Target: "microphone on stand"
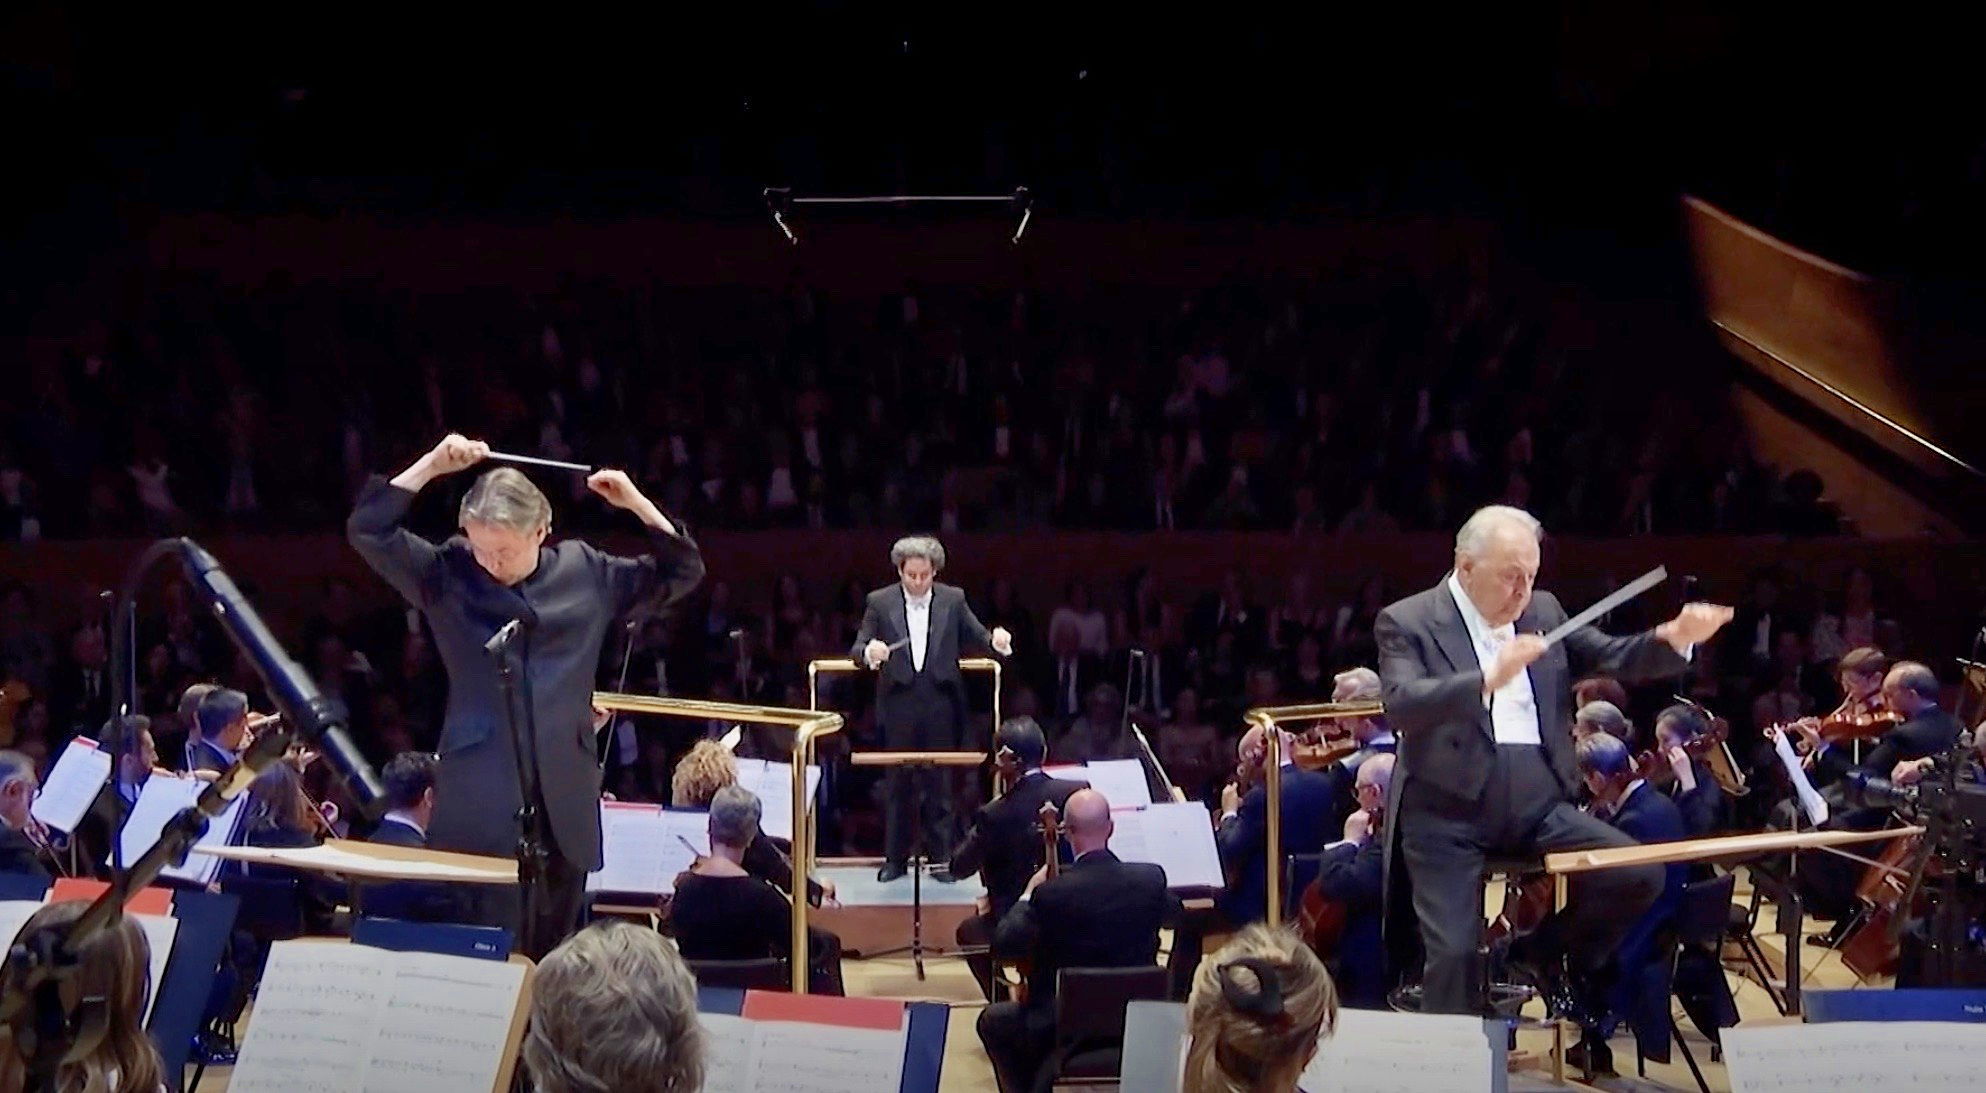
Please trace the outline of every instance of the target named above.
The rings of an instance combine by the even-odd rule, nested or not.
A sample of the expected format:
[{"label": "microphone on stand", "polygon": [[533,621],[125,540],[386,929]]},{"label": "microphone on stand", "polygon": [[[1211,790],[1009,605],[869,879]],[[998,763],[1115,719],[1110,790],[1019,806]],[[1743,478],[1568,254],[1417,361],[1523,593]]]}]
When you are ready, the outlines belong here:
[{"label": "microphone on stand", "polygon": [[495,655],[506,649],[524,629],[524,619],[515,618],[498,629],[495,633],[484,645],[484,651],[491,655]]}]

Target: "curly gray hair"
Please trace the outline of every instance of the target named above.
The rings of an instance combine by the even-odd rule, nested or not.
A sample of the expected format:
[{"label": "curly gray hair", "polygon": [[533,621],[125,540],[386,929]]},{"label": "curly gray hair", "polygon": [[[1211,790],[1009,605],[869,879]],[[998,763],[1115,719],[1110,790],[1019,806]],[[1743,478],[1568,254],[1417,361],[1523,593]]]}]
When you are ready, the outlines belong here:
[{"label": "curly gray hair", "polygon": [[523,1058],[530,1077],[539,1093],[597,1093],[633,1089],[673,1093],[693,1093],[703,1086],[705,1044],[698,1020],[695,981],[673,944],[654,932],[623,921],[611,920],[592,924],[557,947],[540,964],[534,981],[530,1028],[523,1044]]},{"label": "curly gray hair", "polygon": [[892,567],[900,571],[906,561],[913,558],[924,558],[931,563],[934,573],[944,568],[946,559],[944,547],[934,536],[907,536],[895,541],[890,554]]}]

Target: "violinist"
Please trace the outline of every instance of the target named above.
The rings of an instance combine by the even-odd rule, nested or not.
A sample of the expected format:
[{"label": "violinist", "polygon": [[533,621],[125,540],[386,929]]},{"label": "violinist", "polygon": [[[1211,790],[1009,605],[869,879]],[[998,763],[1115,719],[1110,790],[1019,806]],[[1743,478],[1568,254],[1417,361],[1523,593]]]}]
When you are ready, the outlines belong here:
[{"label": "violinist", "polygon": [[[1379,755],[1393,755],[1396,750],[1396,740],[1382,714],[1371,717],[1353,718],[1334,723],[1347,728],[1357,750],[1327,767],[1324,772],[1332,781],[1334,800],[1325,830],[1338,830],[1363,804],[1356,791],[1358,772],[1367,761]],[[1334,687],[1331,699],[1333,703],[1379,701],[1380,683],[1376,671],[1366,667],[1356,667],[1334,675]]]},{"label": "violinist", "polygon": [[1044,733],[1034,718],[1023,716],[1006,719],[998,728],[995,739],[1003,791],[978,809],[964,839],[954,851],[949,871],[954,879],[980,874],[988,892],[978,913],[959,924],[955,939],[968,951],[967,962],[991,1002],[999,988],[986,947],[990,945],[995,928],[1022,893],[1030,875],[1045,863],[1042,839],[1037,833],[1038,815],[1044,802],[1062,812],[1070,796],[1084,787],[1079,783],[1053,778],[1040,769],[1048,754]]},{"label": "violinist", "polygon": [[187,755],[189,771],[224,772],[234,765],[250,740],[249,728],[250,718],[249,700],[243,692],[229,688],[215,687],[201,697],[195,710],[195,723],[200,738],[188,744]]},{"label": "violinist", "polygon": [[[1268,744],[1263,728],[1251,727],[1239,741],[1236,780],[1223,789],[1217,842],[1223,867],[1231,882],[1220,898],[1219,907],[1234,928],[1266,918],[1267,792],[1263,777]],[[1304,770],[1289,760],[1294,742],[1290,734],[1277,730],[1281,735],[1281,850],[1284,855],[1316,855],[1337,829],[1327,824],[1333,801],[1332,782],[1323,772]],[[1311,878],[1299,872],[1290,889],[1299,893]]]},{"label": "violinist", "polygon": [[1346,911],[1344,934],[1330,965],[1345,1005],[1355,1008],[1383,1009],[1391,983],[1382,936],[1384,883],[1384,803],[1394,770],[1395,755],[1378,753],[1358,767],[1355,791],[1359,807],[1344,822],[1342,839],[1324,848],[1315,884],[1322,897],[1343,905]]},{"label": "violinist", "polygon": [[1597,733],[1609,734],[1626,743],[1632,743],[1634,732],[1633,724],[1615,703],[1607,700],[1596,699],[1578,706],[1571,733],[1575,742]]},{"label": "violinist", "polygon": [[1656,753],[1655,781],[1666,785],[1668,795],[1682,814],[1689,837],[1700,837],[1725,828],[1728,824],[1725,796],[1706,762],[1689,754],[1689,743],[1710,733],[1710,726],[1700,711],[1691,706],[1679,703],[1661,710],[1655,721]]},{"label": "violinist", "polygon": [[30,813],[38,786],[33,760],[19,751],[0,751],[0,873],[17,873],[46,878],[50,875],[44,857],[48,847],[48,832]]},{"label": "violinist", "polygon": [[[1667,1060],[1669,1042],[1667,961],[1656,942],[1674,915],[1689,875],[1686,864],[1665,865],[1663,886],[1655,902],[1635,920],[1615,952],[1605,1014],[1586,1024],[1579,1049],[1586,1059],[1568,1059],[1590,1067],[1597,1074],[1615,1074],[1607,1038],[1623,1017],[1633,1026],[1644,1057]],[[1669,842],[1687,838],[1683,815],[1674,802],[1638,776],[1627,744],[1609,734],[1597,733],[1575,745],[1575,758],[1581,778],[1593,801],[1593,813],[1639,843]]]},{"label": "violinist", "polygon": [[[775,886],[749,872],[743,863],[747,850],[760,835],[761,801],[747,789],[734,784],[720,788],[710,802],[708,827],[712,854],[698,857],[690,870],[677,876],[672,906],[673,927],[680,952],[686,960],[745,960],[791,956],[790,903]],[[833,933],[809,926],[810,992],[819,994],[843,995],[839,937]]]}]

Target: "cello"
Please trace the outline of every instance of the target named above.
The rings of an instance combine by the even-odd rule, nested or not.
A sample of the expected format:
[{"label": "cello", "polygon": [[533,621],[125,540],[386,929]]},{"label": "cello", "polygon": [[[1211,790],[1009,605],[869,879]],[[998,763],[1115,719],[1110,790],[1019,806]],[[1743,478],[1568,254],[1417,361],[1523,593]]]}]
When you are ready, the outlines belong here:
[{"label": "cello", "polygon": [[[1059,876],[1060,842],[1062,831],[1059,811],[1052,802],[1044,801],[1038,812],[1037,829],[1041,835],[1043,846],[1043,867],[1046,879],[1052,880]],[[1032,959],[1024,958],[1012,962],[1017,978],[1013,991],[1013,1000],[1024,1005],[1028,1000],[1028,985],[1032,970]]]}]

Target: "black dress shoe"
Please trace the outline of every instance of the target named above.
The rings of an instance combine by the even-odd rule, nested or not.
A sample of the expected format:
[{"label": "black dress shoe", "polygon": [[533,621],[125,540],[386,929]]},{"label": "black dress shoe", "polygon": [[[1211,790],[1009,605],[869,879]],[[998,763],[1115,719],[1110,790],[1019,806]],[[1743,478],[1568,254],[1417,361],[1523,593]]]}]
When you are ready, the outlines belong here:
[{"label": "black dress shoe", "polygon": [[877,879],[879,883],[888,883],[903,877],[907,874],[907,867],[904,863],[887,862],[878,870]]},{"label": "black dress shoe", "polygon": [[957,883],[957,878],[952,874],[947,866],[940,866],[930,870],[929,879],[936,883],[947,884]]},{"label": "black dress shoe", "polygon": [[1604,1040],[1589,1034],[1566,1050],[1566,1066],[1597,1076],[1618,1077],[1610,1045]]},{"label": "black dress shoe", "polygon": [[1826,933],[1809,935],[1805,940],[1808,945],[1831,949],[1839,947],[1847,936],[1852,919],[1844,918],[1836,921]]}]

